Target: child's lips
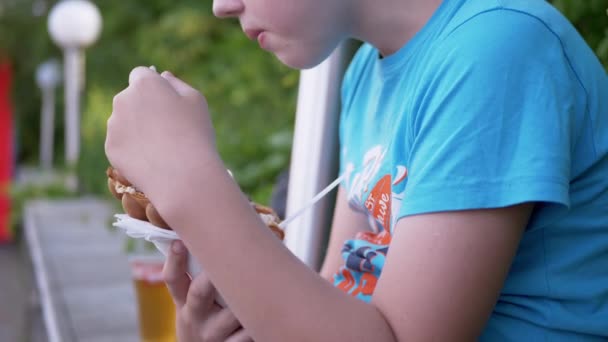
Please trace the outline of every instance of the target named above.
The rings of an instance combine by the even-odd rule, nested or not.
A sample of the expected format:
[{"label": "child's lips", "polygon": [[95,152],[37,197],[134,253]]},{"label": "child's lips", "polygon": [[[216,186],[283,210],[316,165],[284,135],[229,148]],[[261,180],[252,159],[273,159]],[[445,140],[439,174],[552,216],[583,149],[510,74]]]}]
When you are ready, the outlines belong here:
[{"label": "child's lips", "polygon": [[265,32],[264,30],[254,29],[246,29],[245,32],[249,39],[253,40],[257,40],[257,41],[261,48],[265,48]]},{"label": "child's lips", "polygon": [[254,40],[258,40],[259,35],[263,32],[263,30],[255,29],[247,29],[245,30],[244,30],[249,39]]},{"label": "child's lips", "polygon": [[265,36],[266,38],[266,32],[260,32],[262,33],[258,34],[257,39],[259,46],[263,49],[268,49],[268,47],[266,45],[266,41]]}]

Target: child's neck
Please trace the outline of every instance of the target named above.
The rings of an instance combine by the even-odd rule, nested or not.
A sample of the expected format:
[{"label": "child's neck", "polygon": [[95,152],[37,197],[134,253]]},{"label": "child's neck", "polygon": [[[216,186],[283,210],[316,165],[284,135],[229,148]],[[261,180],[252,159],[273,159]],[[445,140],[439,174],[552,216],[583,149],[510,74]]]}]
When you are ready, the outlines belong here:
[{"label": "child's neck", "polygon": [[351,2],[354,5],[351,29],[351,34],[356,38],[367,42],[375,46],[383,57],[393,54],[408,42],[427,22],[442,2],[442,0],[360,0]]}]

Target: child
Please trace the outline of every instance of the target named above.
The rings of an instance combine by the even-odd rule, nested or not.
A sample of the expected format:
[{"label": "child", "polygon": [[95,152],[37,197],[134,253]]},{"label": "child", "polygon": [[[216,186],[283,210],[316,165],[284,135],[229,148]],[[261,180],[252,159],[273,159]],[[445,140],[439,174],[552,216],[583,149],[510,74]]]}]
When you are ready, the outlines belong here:
[{"label": "child", "polygon": [[[186,244],[175,244],[164,272],[176,304],[180,339],[210,341],[456,341],[465,340],[502,341],[555,340],[598,341],[608,339],[608,77],[599,62],[572,26],[548,2],[534,0],[214,0],[215,15],[238,18],[246,34],[291,67],[306,68],[321,62],[340,41],[350,37],[365,41],[352,62],[343,82],[340,135],[342,172],[349,172],[339,191],[328,254],[320,276],[300,262],[265,228],[225,169],[215,149],[213,130],[203,95],[169,73],[159,75],[145,68],[136,68],[130,75],[129,86],[114,99],[114,111],[108,122],[106,152],[111,163],[146,194]],[[188,279],[184,251],[186,247],[204,267],[208,278]],[[215,287],[223,295],[229,309],[214,305]]]}]

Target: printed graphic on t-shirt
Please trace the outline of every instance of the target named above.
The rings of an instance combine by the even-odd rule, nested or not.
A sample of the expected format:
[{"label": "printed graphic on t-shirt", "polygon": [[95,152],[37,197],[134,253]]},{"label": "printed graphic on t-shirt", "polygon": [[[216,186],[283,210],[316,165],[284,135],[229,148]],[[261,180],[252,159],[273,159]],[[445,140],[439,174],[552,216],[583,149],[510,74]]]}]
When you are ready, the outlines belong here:
[{"label": "printed graphic on t-shirt", "polygon": [[405,181],[407,177],[407,168],[402,165],[393,166],[392,161],[385,161],[387,151],[385,147],[379,145],[368,150],[360,163],[346,163],[346,170],[356,170],[348,175],[346,181],[349,204],[353,209],[366,214],[370,220],[372,231],[358,233],[355,239],[347,241],[342,250],[342,255],[345,261],[344,265],[334,277],[334,283],[336,287],[352,295],[366,301],[370,300],[383,267],[392,237],[393,227],[395,221],[394,217],[399,211],[403,197]]}]

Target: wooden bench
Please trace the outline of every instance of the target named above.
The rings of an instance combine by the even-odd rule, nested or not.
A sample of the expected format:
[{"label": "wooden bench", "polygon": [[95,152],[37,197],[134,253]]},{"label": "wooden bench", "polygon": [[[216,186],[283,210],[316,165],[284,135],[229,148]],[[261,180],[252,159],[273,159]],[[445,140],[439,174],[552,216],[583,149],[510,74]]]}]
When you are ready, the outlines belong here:
[{"label": "wooden bench", "polygon": [[124,251],[124,235],[111,226],[113,210],[109,203],[96,199],[88,198],[56,201],[37,200],[27,204],[24,211],[24,224],[25,236],[31,256],[35,279],[40,298],[44,323],[49,342],[89,341],[93,342],[112,341],[139,341],[137,322],[137,313],[135,296],[126,255]]}]

